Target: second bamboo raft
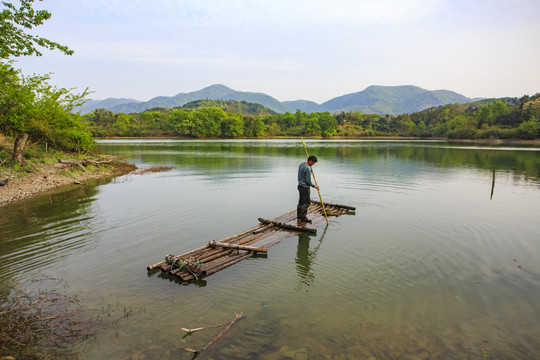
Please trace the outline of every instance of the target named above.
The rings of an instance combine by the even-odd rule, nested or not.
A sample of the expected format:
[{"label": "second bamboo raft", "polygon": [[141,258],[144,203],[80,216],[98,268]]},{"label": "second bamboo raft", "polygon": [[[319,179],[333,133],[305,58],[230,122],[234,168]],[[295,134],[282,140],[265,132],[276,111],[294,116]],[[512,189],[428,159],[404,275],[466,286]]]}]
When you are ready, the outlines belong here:
[{"label": "second bamboo raft", "polygon": [[[148,271],[159,269],[180,279],[185,283],[200,279],[215,273],[240,261],[254,255],[258,252],[266,253],[269,248],[292,236],[304,231],[315,233],[317,227],[326,221],[322,212],[322,207],[320,202],[312,200],[308,212],[308,216],[313,223],[296,222],[296,209],[273,219],[267,219],[259,218],[260,224],[252,228],[218,241],[210,241],[207,245],[180,255],[167,255],[163,261],[146,267]],[[355,210],[353,206],[325,203],[325,208],[328,216],[339,216]]]}]

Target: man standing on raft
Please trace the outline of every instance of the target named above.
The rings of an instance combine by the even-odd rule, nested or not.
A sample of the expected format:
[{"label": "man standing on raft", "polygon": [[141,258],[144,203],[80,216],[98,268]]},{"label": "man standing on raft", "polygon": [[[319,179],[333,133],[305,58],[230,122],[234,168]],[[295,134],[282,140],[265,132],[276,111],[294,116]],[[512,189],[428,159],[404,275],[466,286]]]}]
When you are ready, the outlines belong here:
[{"label": "man standing on raft", "polygon": [[303,162],[299,165],[298,172],[298,181],[299,201],[297,207],[297,221],[310,222],[312,221],[307,218],[307,212],[311,202],[310,197],[310,187],[317,188],[315,189],[319,190],[318,186],[312,183],[311,178],[311,167],[318,161],[316,157],[312,155],[308,157],[307,161]]}]

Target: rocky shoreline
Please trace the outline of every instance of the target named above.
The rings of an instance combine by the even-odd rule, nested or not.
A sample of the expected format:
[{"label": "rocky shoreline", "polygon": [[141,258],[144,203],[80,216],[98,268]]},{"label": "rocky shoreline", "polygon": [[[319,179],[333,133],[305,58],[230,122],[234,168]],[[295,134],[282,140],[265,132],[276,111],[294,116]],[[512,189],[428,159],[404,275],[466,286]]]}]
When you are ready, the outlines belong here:
[{"label": "rocky shoreline", "polygon": [[0,186],[0,206],[2,206],[18,201],[49,191],[56,190],[64,186],[72,184],[82,184],[92,180],[120,176],[138,170],[135,165],[115,159],[115,160],[99,166],[73,166],[73,164],[65,164],[61,163],[51,164],[42,164],[37,168],[30,171],[20,172],[0,168],[0,182],[8,181],[2,186]]}]

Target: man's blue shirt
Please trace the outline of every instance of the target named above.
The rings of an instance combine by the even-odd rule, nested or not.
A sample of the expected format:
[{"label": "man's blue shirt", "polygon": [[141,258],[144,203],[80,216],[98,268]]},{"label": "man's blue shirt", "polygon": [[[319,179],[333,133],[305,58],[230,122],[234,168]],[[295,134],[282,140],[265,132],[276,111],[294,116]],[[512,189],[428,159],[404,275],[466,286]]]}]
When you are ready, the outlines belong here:
[{"label": "man's blue shirt", "polygon": [[309,166],[304,162],[303,162],[299,165],[298,172],[298,184],[299,186],[308,187],[313,187],[314,185],[311,181],[311,170]]}]

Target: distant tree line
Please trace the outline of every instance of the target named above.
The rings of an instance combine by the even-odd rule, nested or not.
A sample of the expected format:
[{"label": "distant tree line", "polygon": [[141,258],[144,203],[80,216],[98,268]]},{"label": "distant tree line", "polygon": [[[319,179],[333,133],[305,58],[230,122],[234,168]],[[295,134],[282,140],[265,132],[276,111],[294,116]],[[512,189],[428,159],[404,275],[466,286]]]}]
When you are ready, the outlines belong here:
[{"label": "distant tree line", "polygon": [[536,139],[540,137],[540,93],[531,97],[525,96],[519,99],[515,98],[492,99],[466,104],[454,104],[441,106],[410,114],[405,114],[394,117],[399,135],[406,136],[433,137],[445,137],[453,139]]},{"label": "distant tree line", "polygon": [[325,137],[340,136],[351,137],[398,136],[432,138],[477,139],[495,138],[500,139],[535,139],[540,137],[540,93],[531,97],[525,96],[521,98],[489,99],[467,104],[450,104],[413,113],[395,116],[346,112],[331,114],[329,112],[307,113],[298,110],[294,113],[277,114],[269,110],[265,113],[261,108],[245,102],[229,101],[203,100],[187,104],[180,108],[170,109],[160,108],[132,114],[114,113],[102,108],[84,116],[93,135],[97,137],[113,137],[176,136],[197,138],[214,137],[261,137],[284,136],[318,136]]}]

